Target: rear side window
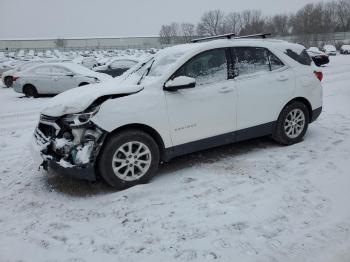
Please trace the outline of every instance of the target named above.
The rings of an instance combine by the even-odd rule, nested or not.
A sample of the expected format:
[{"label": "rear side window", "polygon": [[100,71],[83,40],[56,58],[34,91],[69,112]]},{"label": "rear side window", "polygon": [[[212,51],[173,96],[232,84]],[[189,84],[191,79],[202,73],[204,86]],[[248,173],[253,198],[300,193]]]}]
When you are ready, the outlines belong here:
[{"label": "rear side window", "polygon": [[285,66],[284,64],[278,57],[268,50],[266,50],[266,52],[271,68],[272,71],[277,70],[284,67]]},{"label": "rear side window", "polygon": [[43,75],[50,75],[51,73],[51,67],[47,66],[40,66],[42,67],[38,67],[34,69],[34,71],[36,74]]},{"label": "rear side window", "polygon": [[288,56],[299,63],[303,65],[308,65],[309,67],[312,63],[312,60],[305,49],[300,52],[299,52],[295,50],[287,49],[285,52]]}]

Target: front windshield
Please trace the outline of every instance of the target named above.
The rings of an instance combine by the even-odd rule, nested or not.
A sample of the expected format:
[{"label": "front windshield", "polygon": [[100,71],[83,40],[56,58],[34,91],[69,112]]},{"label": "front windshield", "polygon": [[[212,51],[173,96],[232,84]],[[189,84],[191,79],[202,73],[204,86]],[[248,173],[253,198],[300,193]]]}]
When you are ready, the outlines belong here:
[{"label": "front windshield", "polygon": [[175,64],[181,56],[182,57],[185,53],[185,51],[181,51],[177,50],[176,52],[171,50],[166,50],[166,49],[162,52],[158,53],[155,57],[151,58],[147,61],[140,65],[140,63],[128,71],[128,76],[123,80],[135,84],[141,84],[147,81],[151,81],[157,79],[165,74],[169,72],[169,71]]}]

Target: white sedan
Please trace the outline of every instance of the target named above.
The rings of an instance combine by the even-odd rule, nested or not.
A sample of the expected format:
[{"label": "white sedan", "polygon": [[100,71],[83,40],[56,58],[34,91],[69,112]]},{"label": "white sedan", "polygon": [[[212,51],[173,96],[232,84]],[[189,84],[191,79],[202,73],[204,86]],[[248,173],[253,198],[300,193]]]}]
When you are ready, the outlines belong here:
[{"label": "white sedan", "polygon": [[42,94],[58,94],[70,89],[80,86],[97,83],[111,79],[114,79],[110,76],[105,74],[95,72],[84,67],[73,63],[47,63],[38,65],[17,73],[13,77],[13,87],[16,92],[23,93],[29,97],[37,97]]}]

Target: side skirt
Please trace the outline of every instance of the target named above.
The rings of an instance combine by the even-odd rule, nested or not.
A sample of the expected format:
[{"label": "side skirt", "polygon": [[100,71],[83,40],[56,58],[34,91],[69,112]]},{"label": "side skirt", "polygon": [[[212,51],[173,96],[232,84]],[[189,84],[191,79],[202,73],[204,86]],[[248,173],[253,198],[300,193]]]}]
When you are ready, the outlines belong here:
[{"label": "side skirt", "polygon": [[208,138],[199,140],[192,142],[168,148],[165,149],[164,160],[167,162],[174,158],[178,156],[184,155],[208,149],[242,141],[264,136],[271,135],[273,131],[276,121],[256,126],[240,130],[224,134]]}]

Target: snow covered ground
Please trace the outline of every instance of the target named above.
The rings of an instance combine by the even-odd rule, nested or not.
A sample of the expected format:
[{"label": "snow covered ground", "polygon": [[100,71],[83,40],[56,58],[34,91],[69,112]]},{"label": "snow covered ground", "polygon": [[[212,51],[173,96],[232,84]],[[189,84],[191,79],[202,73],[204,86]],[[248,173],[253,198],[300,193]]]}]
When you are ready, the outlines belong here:
[{"label": "snow covered ground", "polygon": [[28,145],[40,111],[47,98],[33,99],[24,98],[10,89],[0,88],[0,261],[213,261],[296,262],[305,261],[350,262],[350,56],[333,56],[330,65],[324,68],[324,111],[319,120],[311,125],[304,142],[290,147],[281,147],[268,138],[264,138],[181,157],[162,167],[159,173],[151,183],[119,192],[114,191],[102,182],[93,183],[71,180],[41,171],[32,162]]}]

